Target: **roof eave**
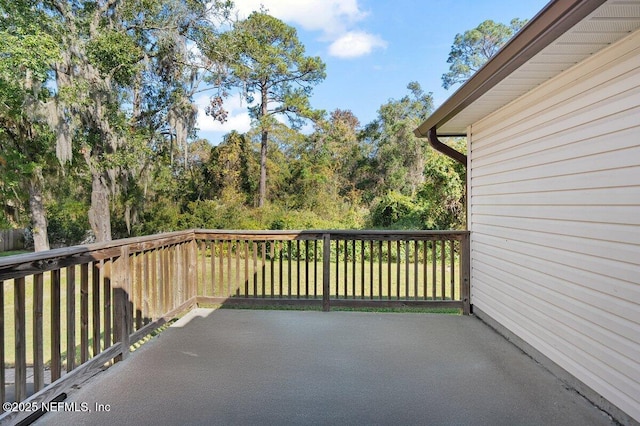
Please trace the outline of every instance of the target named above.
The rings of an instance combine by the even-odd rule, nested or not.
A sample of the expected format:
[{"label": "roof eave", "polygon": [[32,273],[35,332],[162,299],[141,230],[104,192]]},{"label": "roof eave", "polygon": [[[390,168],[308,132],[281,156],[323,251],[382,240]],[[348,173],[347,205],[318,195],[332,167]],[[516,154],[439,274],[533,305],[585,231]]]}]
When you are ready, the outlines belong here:
[{"label": "roof eave", "polygon": [[[439,128],[525,63],[560,36],[603,4],[607,0],[557,0],[551,2],[523,27],[505,46],[468,80],[430,116],[418,127],[413,131],[417,137],[427,137],[431,128]],[[445,132],[442,136],[447,136]]]}]

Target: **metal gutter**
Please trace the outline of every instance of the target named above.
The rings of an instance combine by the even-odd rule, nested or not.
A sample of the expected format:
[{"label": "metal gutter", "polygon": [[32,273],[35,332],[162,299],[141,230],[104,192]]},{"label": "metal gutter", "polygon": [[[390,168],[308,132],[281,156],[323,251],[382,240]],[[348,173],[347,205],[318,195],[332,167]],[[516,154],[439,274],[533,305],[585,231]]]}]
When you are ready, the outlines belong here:
[{"label": "metal gutter", "polygon": [[[512,39],[490,60],[446,101],[424,122],[413,133],[418,137],[429,137],[429,132],[443,125],[487,92],[563,34],[603,4],[607,0],[556,0],[551,2],[520,30],[516,36]],[[453,136],[445,133],[439,136]]]}]

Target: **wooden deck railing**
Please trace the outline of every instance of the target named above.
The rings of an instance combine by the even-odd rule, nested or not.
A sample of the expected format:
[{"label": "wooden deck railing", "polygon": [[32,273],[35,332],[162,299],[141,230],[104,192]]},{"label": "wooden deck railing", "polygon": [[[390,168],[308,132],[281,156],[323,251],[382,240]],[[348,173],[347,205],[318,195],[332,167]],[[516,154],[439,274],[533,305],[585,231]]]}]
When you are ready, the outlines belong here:
[{"label": "wooden deck railing", "polygon": [[263,304],[322,304],[326,311],[332,306],[415,306],[450,307],[468,310],[468,233],[458,231],[391,232],[385,231],[265,231],[257,232],[237,231],[198,231],[194,232],[199,250],[197,263],[198,303]]},{"label": "wooden deck railing", "polygon": [[64,394],[66,389],[105,365],[127,357],[133,344],[181,312],[202,304],[316,304],[328,310],[333,306],[408,306],[455,307],[469,314],[469,235],[463,231],[416,232],[358,231],[229,231],[191,230],[0,258],[0,402],[13,402],[12,410],[0,415],[0,421],[16,421],[33,413],[25,410]]}]

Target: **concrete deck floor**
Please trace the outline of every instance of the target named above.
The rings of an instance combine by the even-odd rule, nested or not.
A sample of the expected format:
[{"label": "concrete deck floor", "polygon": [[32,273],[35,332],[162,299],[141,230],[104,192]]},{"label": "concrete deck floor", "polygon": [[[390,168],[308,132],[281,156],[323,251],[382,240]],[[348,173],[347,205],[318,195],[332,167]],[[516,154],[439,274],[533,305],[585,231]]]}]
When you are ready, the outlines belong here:
[{"label": "concrete deck floor", "polygon": [[[39,425],[83,424],[100,425],[186,424],[219,425],[353,424],[516,425],[596,425],[613,424],[611,419],[561,382],[529,357],[476,318],[433,314],[224,310],[199,310],[192,312],[131,355],[128,359],[97,375],[71,394],[66,402],[84,403],[91,411],[48,413],[35,423]],[[96,403],[109,408],[108,412],[95,412]]]}]

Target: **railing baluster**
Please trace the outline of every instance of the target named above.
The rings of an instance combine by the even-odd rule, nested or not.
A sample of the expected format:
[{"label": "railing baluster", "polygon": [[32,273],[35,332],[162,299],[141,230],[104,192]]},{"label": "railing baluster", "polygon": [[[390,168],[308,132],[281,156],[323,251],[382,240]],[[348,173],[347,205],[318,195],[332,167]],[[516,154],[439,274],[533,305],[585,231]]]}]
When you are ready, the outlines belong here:
[{"label": "railing baluster", "polygon": [[[370,285],[369,292],[370,300],[374,300],[374,244],[373,240],[370,240],[370,245],[369,243],[370,249],[369,261]],[[379,276],[381,280],[381,273]]]},{"label": "railing baluster", "polygon": [[344,298],[347,299],[348,297],[348,245],[348,241],[346,238],[344,241]]},{"label": "railing baluster", "polygon": [[112,298],[112,286],[111,282],[112,276],[112,259],[105,259],[103,266],[104,267],[103,284],[103,318],[104,340],[104,349],[105,349],[111,346],[113,342],[112,325],[112,306],[111,302]]},{"label": "railing baluster", "polygon": [[[242,242],[241,240],[238,240],[236,249],[235,258],[235,267],[236,271],[235,273],[236,279],[237,285],[236,283],[237,292],[239,292],[242,286],[238,284],[242,276],[240,265],[241,248]],[[246,261],[246,255],[245,257],[245,263]],[[245,269],[245,275],[246,273],[246,267]]]},{"label": "railing baluster", "polygon": [[174,258],[173,253],[173,245],[167,245],[164,249],[164,257],[163,262],[165,268],[163,280],[163,304],[160,312],[168,311],[172,305],[172,290],[173,286],[171,284],[173,281],[173,270],[174,272],[173,261]]},{"label": "railing baluster", "polygon": [[330,311],[330,271],[331,243],[330,234],[323,234],[323,305],[323,311],[327,312]]},{"label": "railing baluster", "polygon": [[441,276],[441,282],[442,300],[446,300],[446,277],[445,273],[446,267],[446,248],[445,239],[440,241],[441,254],[440,258]]},{"label": "railing baluster", "polygon": [[455,257],[454,244],[454,240],[450,240],[450,289],[451,295],[450,299],[455,301]]},{"label": "railing baluster", "polygon": [[114,266],[116,267],[114,287],[114,331],[117,337],[117,341],[121,343],[121,351],[120,355],[116,357],[116,361],[126,359],[129,353],[129,333],[131,320],[128,307],[130,290],[129,251],[129,246],[122,246],[119,257],[114,261]]},{"label": "railing baluster", "polygon": [[93,341],[93,357],[100,353],[100,277],[102,261],[94,261],[92,264],[92,328],[93,333],[92,337]]},{"label": "railing baluster", "polygon": [[[232,263],[231,259],[232,255],[233,245],[233,241],[231,240],[227,242],[227,294],[231,297],[234,293],[233,289],[232,276],[232,271],[231,267]],[[236,293],[237,296],[237,290]]]},{"label": "railing baluster", "polygon": [[67,326],[66,334],[67,342],[67,373],[75,369],[76,339],[75,331],[76,331],[76,308],[75,301],[76,303],[75,271],[75,267],[68,267],[66,277],[67,285],[66,283]]},{"label": "railing baluster", "polygon": [[339,299],[339,268],[340,264],[339,257],[340,246],[339,244],[340,240],[335,240],[335,244],[336,262],[335,261],[336,266],[335,270],[336,272],[335,283],[336,281],[335,291],[335,295],[336,299]]},{"label": "railing baluster", "polygon": [[292,243],[290,239],[287,243],[288,252],[287,256],[288,268],[288,297],[291,298],[292,296]]},{"label": "railing baluster", "polygon": [[392,284],[393,280],[392,275],[392,268],[391,264],[392,260],[392,244],[390,240],[388,240],[387,243],[387,274],[388,278],[387,283],[388,288],[387,289],[387,299],[391,301],[392,295]]},{"label": "railing baluster", "polygon": [[161,316],[165,312],[170,309],[171,293],[170,289],[172,281],[171,253],[172,247],[169,245],[165,245],[159,248],[158,257],[159,263],[158,267],[159,279],[159,284],[158,288],[159,294],[159,298],[158,315]]},{"label": "railing baluster", "polygon": [[365,242],[364,240],[360,240],[361,254],[361,286],[360,299],[364,299],[365,297]]},{"label": "railing baluster", "polygon": [[405,293],[404,298],[408,300],[410,297],[410,241],[404,241],[405,253]]},{"label": "railing baluster", "polygon": [[33,356],[34,392],[41,390],[44,386],[44,371],[43,348],[43,273],[34,274],[33,281]]},{"label": "railing baluster", "polygon": [[262,261],[261,259],[262,286],[262,290],[261,297],[264,298],[266,297],[266,244],[267,244],[266,240],[262,241],[261,248],[261,253]]},{"label": "railing baluster", "polygon": [[258,294],[258,263],[257,259],[258,245],[256,241],[253,241],[252,245],[253,253],[252,251],[253,259],[253,291],[252,296],[257,298]]},{"label": "railing baluster", "polygon": [[169,266],[170,258],[170,245],[166,245],[161,248],[161,271],[162,275],[161,290],[162,294],[161,299],[160,313],[166,312],[168,309],[170,297],[169,296],[169,280],[170,264]]},{"label": "railing baluster", "polygon": [[313,241],[314,247],[313,251],[314,273],[313,282],[314,294],[314,298],[317,298],[318,294],[317,289],[317,270],[318,260],[317,256],[318,252],[317,247],[318,240],[313,239],[315,240]]},{"label": "railing baluster", "polygon": [[0,342],[4,342],[3,343],[0,348],[0,403],[4,403],[6,400],[6,392],[5,385],[6,387],[5,366],[5,344],[4,346],[5,338],[5,311],[4,288],[4,281],[0,281]]},{"label": "railing baluster", "polygon": [[305,262],[305,297],[309,298],[309,244],[309,240],[305,240],[305,258],[304,256]]},{"label": "railing baluster", "polygon": [[396,281],[397,299],[400,300],[401,296],[401,244],[400,240],[396,240]]},{"label": "railing baluster", "polygon": [[296,265],[297,263],[296,271],[297,275],[296,279],[297,285],[297,290],[296,295],[298,299],[300,298],[301,282],[301,278],[300,257],[300,240],[296,240]]},{"label": "railing baluster", "polygon": [[61,313],[60,292],[61,288],[60,281],[60,270],[56,269],[51,272],[51,302],[52,306],[51,313],[51,364],[50,368],[52,381],[59,379],[61,374],[61,359],[60,355],[61,343]]},{"label": "railing baluster", "polygon": [[414,239],[414,300],[419,300],[419,241]]},{"label": "railing baluster", "polygon": [[206,242],[202,241],[199,241],[200,266],[199,278],[198,282],[198,286],[196,289],[196,296],[201,294],[206,297],[206,275],[207,277],[206,268]]},{"label": "railing baluster", "polygon": [[219,293],[219,285],[217,285],[218,281],[216,274],[216,240],[212,239],[211,241],[208,241],[208,245],[210,253],[209,265],[210,273],[210,280],[209,284],[212,297],[221,296],[223,295]]},{"label": "railing baluster", "polygon": [[136,254],[133,258],[135,265],[135,278],[132,284],[134,285],[134,293],[135,297],[133,310],[135,310],[135,329],[137,330],[141,328],[143,324],[142,307],[142,298],[143,290],[142,273],[143,253],[141,252]]},{"label": "railing baluster", "polygon": [[382,251],[383,243],[381,239],[379,242],[378,240],[378,255],[379,259],[378,268],[378,276],[379,280],[378,285],[378,296],[382,301],[383,295],[383,276],[382,272],[383,268],[383,249]]},{"label": "railing baluster", "polygon": [[250,273],[249,264],[249,241],[245,239],[244,244],[244,293],[245,297],[249,297],[249,277]]},{"label": "railing baluster", "polygon": [[275,240],[271,240],[269,245],[270,251],[270,297],[273,298],[275,297],[274,292],[275,294],[275,263],[274,265],[275,260],[274,259],[276,251],[275,248]]},{"label": "railing baluster", "polygon": [[177,304],[179,299],[178,298],[181,268],[178,244],[172,244],[169,248],[169,274],[167,284],[167,289],[169,298],[167,310],[173,309]]},{"label": "railing baluster", "polygon": [[26,386],[26,313],[25,290],[25,277],[14,279],[14,313],[15,335],[15,400],[20,401],[25,400],[27,391]]},{"label": "railing baluster", "polygon": [[279,290],[278,297],[283,298],[284,296],[283,291],[284,287],[283,276],[283,244],[284,244],[282,240],[281,239],[278,243],[279,251],[278,250],[279,255],[278,256],[279,264],[278,269],[279,267]]},{"label": "railing baluster", "polygon": [[436,248],[437,244],[437,240],[433,240],[431,243],[432,251],[432,300],[436,300],[437,278],[437,272],[436,274],[437,266],[437,252]]},{"label": "railing baluster", "polygon": [[356,297],[356,245],[356,241],[354,238],[352,241],[352,298],[355,299]]},{"label": "railing baluster", "polygon": [[428,245],[428,241],[424,239],[423,244],[423,294],[424,300],[428,300]]},{"label": "railing baluster", "polygon": [[176,263],[177,267],[174,284],[175,290],[175,299],[172,308],[178,306],[184,302],[186,294],[186,286],[188,271],[187,261],[188,257],[186,250],[186,243],[180,243],[175,245],[176,253]]},{"label": "railing baluster", "polygon": [[[144,251],[143,254],[144,263],[143,270],[143,283],[144,281],[143,290],[143,304],[142,309],[144,326],[150,323],[152,318],[150,306],[151,291],[152,285],[150,282],[151,278],[150,271],[151,251]],[[204,281],[201,288],[205,289],[204,288]],[[203,281],[204,279],[204,268],[203,269]],[[204,250],[203,252],[203,260],[204,258]]]},{"label": "railing baluster", "polygon": [[224,279],[224,240],[217,240],[218,266],[218,278],[219,294],[223,297],[227,297],[232,296],[225,290]]},{"label": "railing baluster", "polygon": [[[89,357],[88,326],[89,319],[88,306],[89,306],[88,299],[88,283],[89,279],[88,274],[88,264],[85,263],[80,266],[81,274],[81,327],[81,348],[80,352],[81,358],[81,364],[87,361]],[[71,267],[67,268],[67,274],[75,274],[75,267]]]}]

